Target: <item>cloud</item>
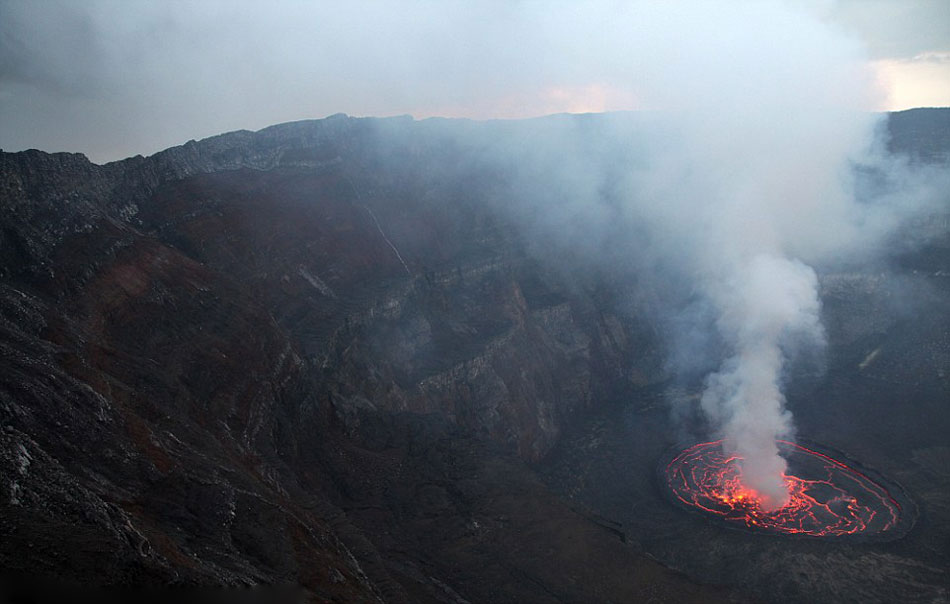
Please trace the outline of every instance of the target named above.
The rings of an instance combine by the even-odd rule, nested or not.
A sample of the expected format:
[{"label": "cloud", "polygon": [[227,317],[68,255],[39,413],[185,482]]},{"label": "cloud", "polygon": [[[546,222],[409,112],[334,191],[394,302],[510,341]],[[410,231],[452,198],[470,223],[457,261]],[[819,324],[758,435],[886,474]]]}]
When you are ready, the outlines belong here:
[{"label": "cloud", "polygon": [[[335,114],[496,117],[523,117],[562,111],[680,109],[699,102],[719,102],[724,106],[744,102],[748,88],[782,90],[781,81],[797,78],[796,70],[819,61],[826,27],[810,18],[804,8],[771,0],[756,2],[510,2],[416,1],[278,2],[99,0],[1,0],[0,144],[9,149],[37,146],[50,150],[81,150],[100,160],[153,151],[188,140],[240,128],[257,129],[277,122]],[[743,78],[724,78],[716,96],[704,99],[698,94],[709,88],[708,75],[749,65],[742,53],[764,55],[756,64],[774,64],[775,71],[745,73]],[[789,21],[763,29],[750,25],[783,5]],[[795,47],[800,63],[776,63],[786,47]],[[853,75],[837,73],[826,85],[845,88]],[[859,40],[842,38],[854,56],[861,56]],[[808,91],[796,91],[804,103],[810,101]],[[745,28],[726,25],[745,20]],[[695,81],[679,77],[689,72]]]},{"label": "cloud", "polygon": [[870,58],[877,60],[898,60],[909,59],[923,53],[950,50],[950,4],[943,0],[839,0],[826,7],[826,17],[862,39],[868,49]]}]

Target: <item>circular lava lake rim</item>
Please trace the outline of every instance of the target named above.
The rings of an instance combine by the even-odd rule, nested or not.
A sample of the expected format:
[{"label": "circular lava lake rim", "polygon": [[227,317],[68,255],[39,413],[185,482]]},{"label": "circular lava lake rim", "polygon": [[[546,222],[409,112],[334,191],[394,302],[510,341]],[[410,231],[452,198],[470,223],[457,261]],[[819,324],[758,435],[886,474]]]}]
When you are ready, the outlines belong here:
[{"label": "circular lava lake rim", "polygon": [[[803,438],[797,438],[793,444],[827,457],[870,480],[883,489],[898,506],[899,516],[894,526],[879,532],[832,535],[815,535],[804,533],[789,533],[738,523],[697,508],[680,500],[670,487],[667,470],[670,464],[687,450],[703,443],[683,441],[666,449],[657,462],[655,475],[656,485],[664,499],[674,507],[690,514],[704,519],[711,524],[730,530],[754,535],[785,539],[801,539],[811,541],[831,541],[857,543],[876,543],[896,541],[906,536],[915,525],[918,518],[918,508],[914,500],[901,484],[888,478],[878,471],[863,464],[838,449]],[[794,469],[794,455],[788,456],[790,468]]]}]

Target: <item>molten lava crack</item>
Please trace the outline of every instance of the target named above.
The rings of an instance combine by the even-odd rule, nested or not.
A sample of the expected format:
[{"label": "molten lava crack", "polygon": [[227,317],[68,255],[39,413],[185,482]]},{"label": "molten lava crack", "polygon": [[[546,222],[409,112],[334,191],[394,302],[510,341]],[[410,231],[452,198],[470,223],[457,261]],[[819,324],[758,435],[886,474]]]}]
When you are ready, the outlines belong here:
[{"label": "molten lava crack", "polygon": [[731,525],[784,534],[793,534],[817,537],[833,537],[851,535],[874,535],[890,531],[899,524],[902,508],[888,490],[864,474],[824,454],[787,441],[779,441],[790,464],[785,480],[790,496],[788,504],[777,510],[766,512],[760,507],[757,494],[743,485],[741,478],[741,457],[724,455],[721,441],[697,444],[682,451],[666,466],[665,475],[672,497],[682,505],[714,515]]}]

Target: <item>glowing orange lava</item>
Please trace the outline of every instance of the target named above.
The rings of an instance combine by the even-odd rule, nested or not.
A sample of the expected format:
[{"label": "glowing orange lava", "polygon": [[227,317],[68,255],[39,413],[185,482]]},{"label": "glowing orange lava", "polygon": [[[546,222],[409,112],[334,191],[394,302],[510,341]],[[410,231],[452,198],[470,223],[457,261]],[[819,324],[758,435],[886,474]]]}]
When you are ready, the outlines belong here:
[{"label": "glowing orange lava", "polygon": [[665,474],[671,493],[684,506],[712,514],[733,525],[771,532],[819,537],[830,537],[861,534],[877,534],[894,529],[901,517],[901,507],[885,488],[860,472],[824,454],[787,441],[779,441],[789,462],[789,471],[784,478],[790,494],[789,502],[782,508],[767,513],[760,507],[757,494],[742,484],[740,458],[724,456],[721,440],[694,445],[681,452],[666,468]]}]

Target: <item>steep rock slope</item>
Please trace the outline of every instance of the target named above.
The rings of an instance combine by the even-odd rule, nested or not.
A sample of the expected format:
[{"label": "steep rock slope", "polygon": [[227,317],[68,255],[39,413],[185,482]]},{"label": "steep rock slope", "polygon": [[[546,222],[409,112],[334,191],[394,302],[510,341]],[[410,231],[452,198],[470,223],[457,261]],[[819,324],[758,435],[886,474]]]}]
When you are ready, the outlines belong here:
[{"label": "steep rock slope", "polygon": [[[0,394],[4,512],[0,518],[2,567],[12,576],[51,575],[83,584],[202,585],[300,584],[317,600],[604,599],[659,593],[699,599],[715,594],[640,556],[634,547],[549,495],[521,461],[543,458],[565,426],[600,395],[654,378],[629,371],[638,346],[635,327],[609,311],[614,294],[591,278],[584,288],[567,287],[561,274],[530,259],[516,233],[487,200],[498,193],[485,173],[459,179],[464,156],[410,122],[336,118],[225,135],[144,157],[97,167],[78,155],[31,152],[0,155],[3,367]],[[568,577],[552,571],[573,557],[604,559]],[[562,551],[550,565],[531,562],[540,552]],[[644,580],[628,581],[620,568],[637,568]]]}]

